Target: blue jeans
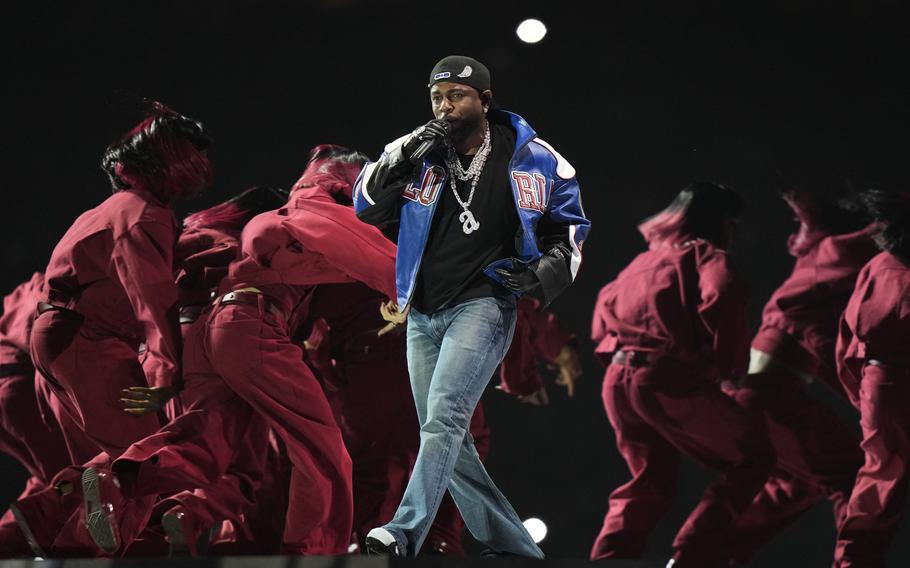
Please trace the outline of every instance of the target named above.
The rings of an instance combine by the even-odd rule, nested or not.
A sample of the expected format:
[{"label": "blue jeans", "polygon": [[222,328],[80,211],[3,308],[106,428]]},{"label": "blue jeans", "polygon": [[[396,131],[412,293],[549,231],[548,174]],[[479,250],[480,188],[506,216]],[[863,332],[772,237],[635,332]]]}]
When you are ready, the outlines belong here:
[{"label": "blue jeans", "polygon": [[407,330],[407,354],[410,378],[420,425],[420,445],[415,465],[401,503],[392,521],[383,527],[395,537],[402,555],[415,556],[421,548],[446,490],[450,491],[468,529],[476,539],[494,551],[542,559],[544,554],[534,542],[505,496],[498,490],[481,462],[468,429],[472,415],[493,373],[503,358],[511,342],[516,320],[516,300],[486,297],[469,300],[429,315],[411,310]]}]

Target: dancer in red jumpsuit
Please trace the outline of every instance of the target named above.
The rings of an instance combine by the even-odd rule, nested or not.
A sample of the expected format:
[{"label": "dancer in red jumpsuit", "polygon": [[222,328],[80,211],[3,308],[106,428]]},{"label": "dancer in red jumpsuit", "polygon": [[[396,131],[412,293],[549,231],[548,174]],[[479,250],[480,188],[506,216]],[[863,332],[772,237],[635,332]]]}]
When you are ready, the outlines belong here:
[{"label": "dancer in red jumpsuit", "polygon": [[[241,231],[248,221],[258,214],[281,207],[287,201],[288,191],[266,186],[258,186],[247,190],[221,204],[186,216],[176,249],[176,278],[179,294],[181,332],[187,333],[206,306],[210,305],[221,281],[227,275],[229,264],[239,256]],[[160,520],[173,554],[197,554],[197,541],[223,521],[228,521],[243,534],[231,536],[248,536],[245,526],[245,518],[255,506],[254,492],[261,497],[267,447],[258,443],[267,429],[264,421],[260,421],[253,435],[242,443],[232,466],[218,481],[204,488],[181,492],[159,502],[151,520]],[[190,390],[172,400],[177,403],[176,413],[180,413],[183,406],[195,406],[194,391]]]},{"label": "dancer in red jumpsuit", "polygon": [[[246,191],[226,202],[187,217],[175,253],[181,322],[187,325],[200,310],[199,305],[211,302],[211,295],[239,250],[239,238],[243,225],[256,214],[278,207],[286,201],[286,192],[266,187],[257,187]],[[68,498],[70,506],[59,511],[52,502],[59,501],[59,488],[26,500],[20,499],[15,506],[18,513],[24,518],[23,527],[32,527],[37,533],[34,553],[40,556],[92,556],[95,545],[89,540],[72,540],[82,520],[78,518],[70,519],[69,526],[59,526],[80,502]],[[207,488],[180,494],[159,503],[158,507],[172,515],[170,527],[180,528],[192,520],[208,529],[213,523],[203,522],[210,517],[227,518],[249,504],[250,496],[241,491],[244,479],[233,472]],[[130,554],[152,555],[166,549],[155,543],[155,532],[148,532],[143,535],[142,545],[130,550]],[[80,463],[57,476],[57,484],[77,488],[85,464]],[[255,472],[261,465],[252,459],[238,461]],[[34,305],[30,305],[28,316],[29,327],[34,314]],[[55,395],[42,388],[42,394],[52,399]],[[71,428],[69,434],[70,439],[81,433]],[[191,509],[194,515],[185,515],[185,509]],[[83,447],[90,446],[82,435]],[[184,523],[173,523],[174,519],[184,519]],[[161,513],[152,516],[160,520]],[[194,541],[186,545],[192,549]],[[170,402],[179,402],[180,396]],[[65,456],[65,450],[59,454]]]},{"label": "dancer in red jumpsuit", "polygon": [[132,446],[114,465],[113,471],[87,470],[86,475],[97,478],[101,496],[97,504],[109,511],[105,528],[92,536],[121,546],[128,543],[133,533],[122,529],[133,515],[130,504],[145,496],[203,487],[216,481],[233,462],[240,439],[251,444],[250,424],[263,419],[285,445],[292,466],[290,494],[283,540],[284,552],[303,554],[341,554],[347,552],[352,524],[351,464],[338,427],[319,384],[303,361],[303,351],[291,341],[291,333],[305,316],[312,289],[318,284],[362,281],[390,297],[394,292],[394,246],[376,229],[360,223],[351,209],[338,202],[350,201],[351,187],[365,156],[334,145],[316,147],[302,181],[297,185],[285,207],[253,218],[243,231],[241,258],[232,263],[211,311],[199,319],[187,335],[185,363],[186,390],[199,389],[198,406],[188,406],[186,412],[154,435]]},{"label": "dancer in red jumpsuit", "polygon": [[[177,318],[177,289],[172,274],[173,254],[177,231],[171,203],[198,193],[211,183],[212,168],[205,151],[210,141],[201,124],[156,103],[148,117],[106,150],[101,163],[114,188],[114,195],[79,217],[56,246],[45,273],[45,284],[30,337],[30,355],[42,378],[38,383],[39,398],[46,398],[63,432],[73,466],[58,473],[48,490],[17,502],[19,525],[33,544],[67,554],[80,554],[91,541],[66,530],[80,527],[71,517],[83,494],[76,490],[84,463],[101,465],[139,439],[158,430],[158,412],[180,386],[180,342]],[[130,415],[124,412],[122,398],[140,397],[148,408]],[[137,351],[143,341],[148,348],[142,365]],[[98,523],[98,511],[88,511],[88,523]]]},{"label": "dancer in red jumpsuit", "polygon": [[[413,458],[410,451],[418,430],[416,414],[408,409],[410,395],[404,339],[398,332],[376,335],[386,325],[379,313],[379,306],[386,299],[383,294],[359,283],[320,286],[315,292],[310,307],[310,316],[316,319],[307,341],[309,363],[325,386],[326,394],[340,428],[353,465],[354,516],[352,541],[362,547],[365,535],[376,523],[391,520],[404,488]],[[377,437],[378,430],[390,433]]]},{"label": "dancer in red jumpsuit", "polygon": [[512,343],[500,367],[500,387],[504,392],[515,395],[524,402],[537,405],[548,404],[549,400],[540,369],[541,361],[549,368],[558,372],[556,384],[566,387],[568,396],[574,396],[575,381],[581,376],[581,369],[575,336],[562,327],[553,313],[544,312],[539,300],[530,296],[523,296],[518,303],[518,316]]},{"label": "dancer in red jumpsuit", "polygon": [[872,190],[861,196],[876,224],[876,240],[882,250],[860,272],[855,288],[842,317],[837,345],[837,371],[849,399],[860,412],[865,463],[859,470],[847,508],[846,517],[840,527],[835,552],[834,568],[883,568],[885,555],[905,510],[910,472],[910,412],[910,317],[910,195]]},{"label": "dancer in red jumpsuit", "polygon": [[[36,395],[36,377],[29,353],[29,338],[36,307],[44,281],[43,273],[35,273],[29,280],[21,284],[3,299],[3,313],[0,317],[0,450],[17,459],[29,474],[24,490],[18,499],[25,499],[48,488],[54,475],[69,464],[67,449],[60,426],[51,414],[45,400]],[[18,526],[10,509],[0,520],[0,557],[34,555],[33,550]]]},{"label": "dancer in red jumpsuit", "polygon": [[597,354],[608,366],[602,390],[606,411],[616,435],[617,447],[627,463],[633,479],[613,491],[604,524],[591,552],[591,559],[640,557],[649,534],[675,498],[680,452],[720,472],[675,537],[672,564],[674,568],[726,566],[724,544],[729,528],[765,483],[775,457],[762,425],[720,390],[720,382],[739,376],[747,370],[749,333],[746,320],[747,289],[731,268],[725,249],[732,236],[732,225],[742,208],[741,198],[728,188],[700,182],[685,188],[667,208],[639,226],[651,250],[638,255],[598,296],[592,330]]},{"label": "dancer in red jumpsuit", "polygon": [[[102,163],[114,186],[114,195],[79,217],[56,246],[45,273],[46,300],[40,302],[31,337],[31,356],[37,368],[54,388],[64,411],[96,446],[90,455],[73,455],[75,463],[86,462],[102,451],[114,457],[135,441],[158,430],[159,417],[152,412],[130,416],[123,412],[120,392],[134,387],[152,387],[158,401],[169,399],[180,386],[180,341],[177,319],[177,291],[172,270],[177,227],[171,203],[196,194],[211,183],[212,168],[205,151],[210,142],[201,124],[158,105],[150,116],[106,150]],[[143,341],[147,350],[144,364],[140,366],[136,352]]]},{"label": "dancer in red jumpsuit", "polygon": [[732,558],[745,565],[758,549],[826,496],[832,502],[836,526],[840,526],[862,456],[858,438],[827,405],[809,396],[804,385],[807,380],[820,380],[842,394],[843,390],[836,378],[834,355],[838,320],[851,294],[860,268],[878,252],[864,218],[850,203],[837,203],[831,198],[814,197],[806,191],[793,188],[785,192],[784,197],[800,221],[799,231],[789,238],[789,250],[796,260],[792,273],[774,293],[764,308],[761,328],[753,340],[749,373],[730,393],[746,408],[764,419],[778,457],[777,469],[747,511],[739,519],[729,542]]},{"label": "dancer in red jumpsuit", "polygon": [[23,465],[30,475],[29,487],[45,486],[58,471],[70,463],[59,425],[43,421],[42,414],[48,410],[36,396],[35,387],[35,371],[29,356],[29,336],[35,312],[35,306],[40,297],[44,279],[42,273],[34,273],[30,280],[21,284],[3,299],[3,313],[0,317],[0,450],[14,457]]}]

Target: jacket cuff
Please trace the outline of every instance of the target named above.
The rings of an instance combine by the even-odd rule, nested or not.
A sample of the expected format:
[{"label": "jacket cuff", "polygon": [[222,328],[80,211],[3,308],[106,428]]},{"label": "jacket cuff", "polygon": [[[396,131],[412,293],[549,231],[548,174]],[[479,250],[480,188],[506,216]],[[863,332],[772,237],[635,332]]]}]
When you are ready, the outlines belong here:
[{"label": "jacket cuff", "polygon": [[568,255],[566,250],[559,245],[551,249],[531,267],[538,279],[543,297],[543,303],[542,307],[546,307],[563,291],[573,282],[567,263]]},{"label": "jacket cuff", "polygon": [[396,180],[405,179],[410,180],[414,179],[419,175],[421,167],[413,164],[404,156],[404,144],[401,144],[391,151],[387,156],[390,177]]}]

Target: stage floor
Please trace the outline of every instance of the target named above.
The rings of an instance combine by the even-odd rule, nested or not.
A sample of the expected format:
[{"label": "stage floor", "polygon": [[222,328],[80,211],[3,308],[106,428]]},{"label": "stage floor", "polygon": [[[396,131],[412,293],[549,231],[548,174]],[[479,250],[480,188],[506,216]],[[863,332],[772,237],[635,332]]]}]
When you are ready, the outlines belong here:
[{"label": "stage floor", "polygon": [[[253,557],[152,558],[144,559],[53,559],[33,561],[29,560],[0,560],[0,568],[204,568],[446,568],[467,567],[488,568],[498,566],[505,567],[534,566],[540,568],[580,568],[591,566],[591,562],[579,559],[548,559],[543,561],[515,558],[493,558],[471,557],[467,558],[425,557],[410,559],[374,557],[352,555],[339,557],[297,557],[281,556]],[[594,564],[608,568],[664,568],[665,563],[656,561],[603,560]]]}]

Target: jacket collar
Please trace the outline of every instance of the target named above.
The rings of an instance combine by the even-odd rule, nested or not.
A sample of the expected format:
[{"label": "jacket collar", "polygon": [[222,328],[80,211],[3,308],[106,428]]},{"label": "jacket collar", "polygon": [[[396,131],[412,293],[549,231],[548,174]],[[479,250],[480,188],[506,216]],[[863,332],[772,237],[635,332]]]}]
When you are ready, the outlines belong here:
[{"label": "jacket collar", "polygon": [[517,114],[506,111],[499,111],[507,116],[516,132],[516,151],[528,144],[532,140],[537,137],[537,135],[533,128],[528,124],[526,120]]}]

